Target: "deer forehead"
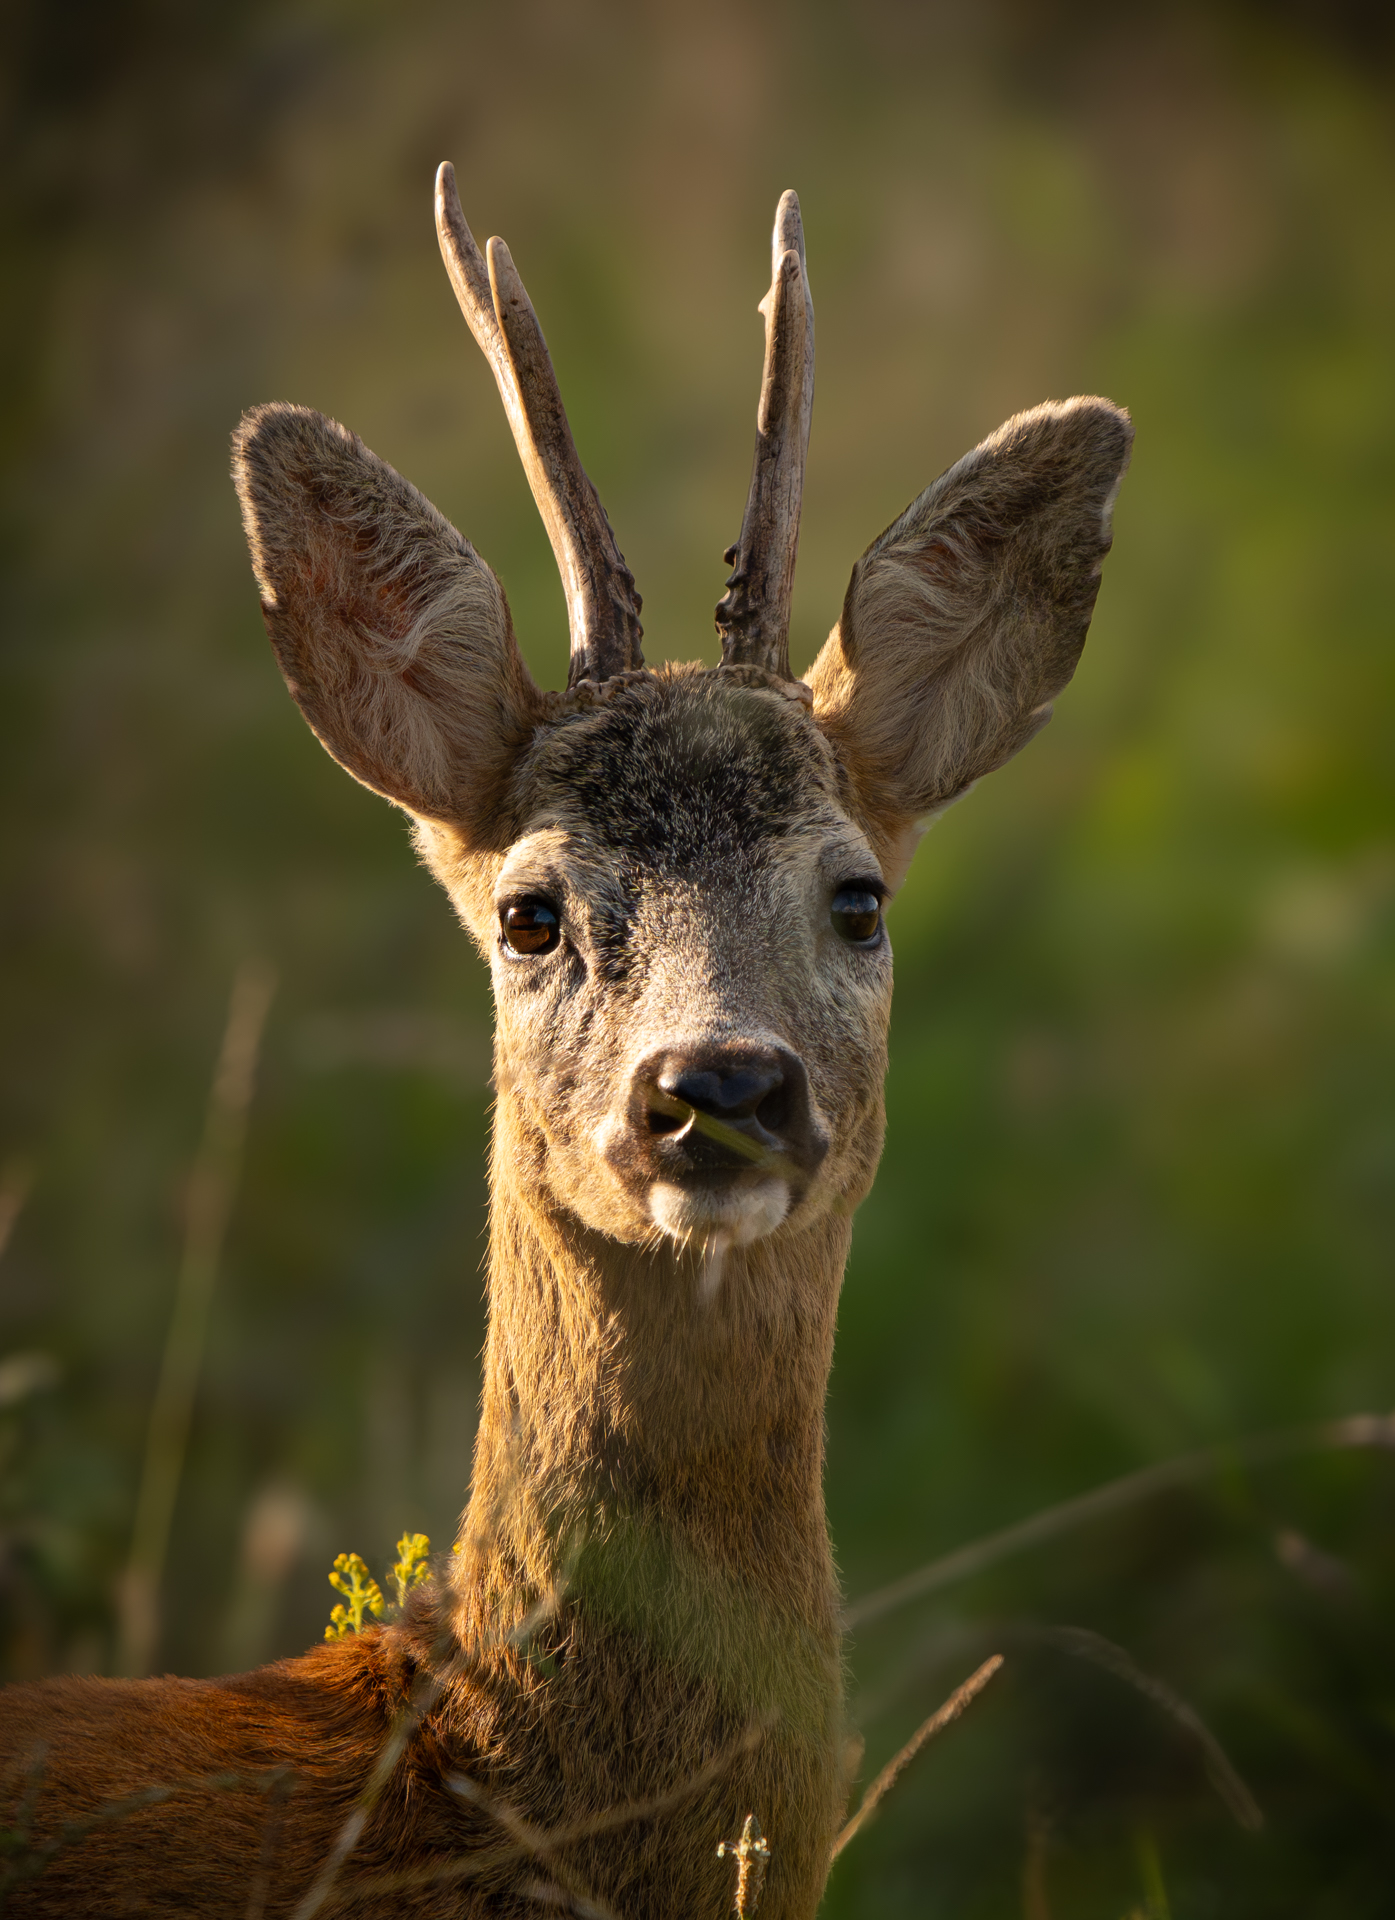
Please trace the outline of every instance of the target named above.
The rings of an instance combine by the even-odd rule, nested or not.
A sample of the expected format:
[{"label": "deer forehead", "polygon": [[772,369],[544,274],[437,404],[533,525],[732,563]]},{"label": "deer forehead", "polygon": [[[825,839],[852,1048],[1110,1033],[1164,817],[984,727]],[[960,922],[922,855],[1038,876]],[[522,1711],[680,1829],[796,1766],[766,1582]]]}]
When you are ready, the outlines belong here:
[{"label": "deer forehead", "polygon": [[510,894],[561,888],[581,903],[633,919],[676,891],[720,897],[807,886],[812,878],[876,877],[876,856],[844,805],[840,775],[831,747],[802,706],[777,693],[730,684],[722,673],[668,671],[625,686],[595,710],[568,716],[537,734],[514,775],[514,815],[522,830],[493,873],[492,905]]},{"label": "deer forehead", "polygon": [[774,691],[741,685],[722,672],[671,668],[627,683],[594,709],[571,715],[540,734],[519,769],[519,786],[531,811],[543,810],[574,831],[583,830],[622,858],[642,866],[663,863],[679,867],[715,855],[752,852],[808,827],[818,818],[844,818],[838,769],[828,742],[801,705]]}]

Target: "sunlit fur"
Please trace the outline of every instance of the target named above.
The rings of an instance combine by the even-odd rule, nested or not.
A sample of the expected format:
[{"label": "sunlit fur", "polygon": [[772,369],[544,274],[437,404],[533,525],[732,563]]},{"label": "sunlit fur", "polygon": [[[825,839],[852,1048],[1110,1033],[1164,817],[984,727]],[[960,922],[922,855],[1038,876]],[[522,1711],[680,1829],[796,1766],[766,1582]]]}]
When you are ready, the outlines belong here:
[{"label": "sunlit fur", "polygon": [[450,817],[458,810],[462,780],[476,805],[500,784],[542,703],[518,652],[503,591],[492,571],[428,501],[343,426],[305,408],[273,405],[249,412],[234,439],[234,474],[266,622],[284,675],[308,721],[331,753],[363,783],[422,814]]},{"label": "sunlit fur", "polygon": [[[768,1920],[810,1920],[846,1793],[838,1592],[822,1506],[823,1404],[852,1217],[881,1151],[890,946],[849,947],[829,922],[831,897],[852,879],[899,885],[917,825],[1030,738],[1073,669],[1090,615],[1130,427],[1109,403],[1090,399],[1019,416],[930,488],[859,561],[835,630],[803,690],[753,670],[660,669],[555,697],[527,680],[495,578],[426,502],[342,429],[300,409],[261,409],[240,432],[236,468],[269,630],[295,698],[337,759],[416,816],[419,847],[492,967],[497,1013],[487,1356],[472,1489],[457,1551],[401,1623],[229,1681],[48,1682],[8,1694],[2,1724],[15,1795],[39,1741],[35,1833],[150,1783],[289,1765],[301,1779],[270,1842],[267,1914],[287,1914],[313,1878],[398,1715],[414,1700],[421,1719],[344,1868],[343,1884],[500,1846],[500,1801],[538,1828],[563,1831],[625,1803],[670,1795],[662,1812],[439,1888],[401,1885],[355,1901],[352,1914],[537,1914],[531,1882],[597,1898],[631,1920],[718,1920],[733,1904],[733,1865],[716,1854],[754,1812],[773,1852],[760,1912]],[[644,1183],[623,1148],[625,1089],[653,1047],[727,1036],[787,1047],[803,1060],[823,1154],[811,1176],[757,1167],[718,1232]],[[72,1844],[10,1902],[16,1914],[98,1915],[144,1900],[164,1911],[241,1915],[265,1843],[267,1798],[245,1784],[195,1787]],[[499,905],[523,893],[555,902],[562,937],[554,952],[520,957],[500,937]]]},{"label": "sunlit fur", "polygon": [[1111,535],[1112,508],[1130,453],[1132,430],[1127,416],[1106,399],[1080,398],[1016,415],[928,487],[868,549],[852,572],[840,620],[808,675],[822,723],[855,775],[862,808],[879,829],[889,866],[900,865],[890,837],[944,808],[1018,751],[1050,719],[1052,702],[1071,678],[1081,653]]}]

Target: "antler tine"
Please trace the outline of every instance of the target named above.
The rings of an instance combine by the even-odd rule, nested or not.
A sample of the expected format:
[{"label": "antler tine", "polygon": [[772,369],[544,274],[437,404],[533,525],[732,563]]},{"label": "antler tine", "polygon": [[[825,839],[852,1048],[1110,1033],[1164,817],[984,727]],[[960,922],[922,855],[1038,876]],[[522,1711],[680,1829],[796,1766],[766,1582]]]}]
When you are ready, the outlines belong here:
[{"label": "antler tine", "polygon": [[570,629],[569,688],[584,680],[599,682],[643,664],[639,615],[642,602],[594,488],[580,464],[541,327],[504,242],[490,239],[482,257],[461,211],[453,168],[447,161],[438,170],[435,203],[437,229],[444,261],[463,315],[493,370],[521,459],[562,576]]},{"label": "antler tine", "polygon": [[766,320],[766,342],[752,477],[739,542],[723,554],[733,571],[714,614],[723,643],[723,664],[754,664],[789,679],[788,629],[814,383],[814,318],[798,199],[791,189],[779,199],[772,239],[772,286],[759,308]]}]

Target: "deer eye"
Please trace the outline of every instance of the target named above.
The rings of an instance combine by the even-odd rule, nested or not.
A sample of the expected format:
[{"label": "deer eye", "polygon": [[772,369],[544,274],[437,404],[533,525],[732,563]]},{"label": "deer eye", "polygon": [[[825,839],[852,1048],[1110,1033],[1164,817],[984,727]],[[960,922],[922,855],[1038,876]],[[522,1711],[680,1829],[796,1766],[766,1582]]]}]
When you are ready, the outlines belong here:
[{"label": "deer eye", "polygon": [[557,946],[560,937],[558,913],[544,901],[526,900],[503,906],[500,911],[500,922],[505,942],[516,953],[532,956],[550,952]]},{"label": "deer eye", "polygon": [[834,897],[830,909],[831,922],[838,935],[849,944],[866,947],[875,944],[881,933],[882,919],[880,899],[876,893],[865,887],[856,885],[841,889]]}]

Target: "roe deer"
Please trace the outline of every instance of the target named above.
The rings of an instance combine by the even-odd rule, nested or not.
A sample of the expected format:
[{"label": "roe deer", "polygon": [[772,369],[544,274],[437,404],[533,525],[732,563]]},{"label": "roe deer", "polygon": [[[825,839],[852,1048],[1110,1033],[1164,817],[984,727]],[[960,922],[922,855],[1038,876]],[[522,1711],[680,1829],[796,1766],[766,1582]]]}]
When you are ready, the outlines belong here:
[{"label": "roe deer", "polygon": [[477,251],[446,165],[436,181],[439,242],[464,315],[493,370],[564,581],[572,642],[567,691],[539,691],[519,655],[502,586],[471,546],[400,476],[333,420],[288,404],[252,410],[235,435],[235,474],[268,631],[291,693],[333,757],[413,818],[419,849],[492,968],[497,1024],[486,1366],[471,1493],[456,1551],[392,1624],[231,1679],[40,1682],[3,1696],[17,1914],[536,1914],[542,1905],[649,1920],[720,1916],[733,1907],[735,1835],[765,1835],[769,1854],[742,1856],[742,1909],[762,1883],[765,1920],[808,1920],[819,1900],[845,1795],[839,1600],[822,1499],[824,1399],[851,1219],[879,1160],[892,957],[882,917],[926,821],[1018,750],[1047,719],[1082,650],[1132,432],[1126,413],[1092,397],[1018,414],[933,483],[864,553],[807,682],[791,678],[786,635],[814,378],[813,317],[796,196],[777,209],[753,481],[718,620],[724,658],[717,668],[643,666],[638,593],[574,447],[539,324],[502,241]]}]

